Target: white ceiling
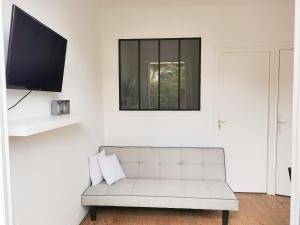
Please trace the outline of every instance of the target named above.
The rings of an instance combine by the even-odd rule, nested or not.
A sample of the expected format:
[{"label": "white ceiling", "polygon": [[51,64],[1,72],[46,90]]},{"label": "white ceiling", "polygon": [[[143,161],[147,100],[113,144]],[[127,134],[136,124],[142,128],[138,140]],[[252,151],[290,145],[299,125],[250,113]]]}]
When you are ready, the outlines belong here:
[{"label": "white ceiling", "polygon": [[290,2],[294,2],[294,0],[96,0],[98,4],[102,7],[154,7],[169,6],[171,7],[176,6],[185,7],[198,5],[225,4],[249,4],[256,3],[254,4],[263,3]]}]

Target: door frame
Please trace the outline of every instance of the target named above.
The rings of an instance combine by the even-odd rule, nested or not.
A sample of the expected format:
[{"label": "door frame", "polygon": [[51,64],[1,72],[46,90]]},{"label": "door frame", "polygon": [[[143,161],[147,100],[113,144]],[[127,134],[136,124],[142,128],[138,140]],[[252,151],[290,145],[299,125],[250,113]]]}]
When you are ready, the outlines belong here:
[{"label": "door frame", "polygon": [[294,64],[293,97],[293,127],[292,160],[292,168],[291,195],[290,223],[290,225],[299,225],[300,221],[300,60],[300,0],[295,0],[295,4],[294,35]]},{"label": "door frame", "polygon": [[213,135],[214,145],[216,145],[216,136],[217,128],[216,124],[217,116],[217,94],[219,83],[218,71],[219,59],[219,55],[222,53],[245,53],[252,52],[256,53],[265,52],[269,53],[269,85],[268,89],[269,94],[268,99],[268,126],[267,131],[268,135],[267,142],[267,175],[266,180],[267,194],[271,195],[275,195],[276,181],[276,175],[277,139],[277,112],[278,90],[278,85],[279,61],[278,57],[280,48],[281,49],[291,48],[292,45],[285,45],[287,46],[272,47],[237,47],[223,48],[225,47],[215,48],[214,58],[215,56],[215,69],[214,73],[215,75],[214,80],[216,80],[214,90],[215,90],[214,103],[214,120],[212,124],[214,133]]},{"label": "door frame", "polygon": [[218,110],[217,104],[219,81],[220,81],[218,71],[219,59],[219,55],[223,53],[269,53],[269,67],[268,96],[268,118],[267,137],[268,135],[267,142],[267,150],[266,181],[266,186],[267,194],[271,194],[270,190],[271,186],[271,182],[269,180],[269,171],[273,168],[270,168],[269,160],[274,157],[274,151],[271,150],[272,146],[270,146],[270,131],[272,128],[270,125],[270,118],[273,118],[273,112],[270,111],[270,105],[274,105],[274,97],[272,97],[274,94],[274,89],[273,84],[276,78],[275,74],[276,72],[274,65],[275,65],[275,57],[276,53],[273,47],[264,47],[249,46],[245,47],[219,47],[215,48],[214,55],[215,62],[214,67],[214,78],[215,82],[214,89],[214,100],[213,104],[214,108],[213,117],[214,120],[212,124],[214,133],[213,134],[213,142],[216,147],[216,133],[218,129],[217,124],[218,114]]},{"label": "door frame", "polygon": [[268,169],[268,189],[267,194],[272,195],[276,195],[276,184],[277,162],[277,147],[278,127],[277,123],[278,117],[278,113],[279,91],[279,82],[280,76],[279,78],[280,68],[280,51],[287,50],[292,50],[294,49],[293,45],[283,45],[285,46],[280,46],[276,48],[275,53],[275,71],[273,83],[271,86],[270,91],[269,115],[269,145],[268,143],[269,148]]},{"label": "door frame", "polygon": [[8,127],[7,112],[6,84],[5,67],[4,44],[3,19],[3,4],[2,0],[0,0],[0,61],[0,201],[0,224],[13,225],[12,210],[11,187],[10,165],[9,152]]}]

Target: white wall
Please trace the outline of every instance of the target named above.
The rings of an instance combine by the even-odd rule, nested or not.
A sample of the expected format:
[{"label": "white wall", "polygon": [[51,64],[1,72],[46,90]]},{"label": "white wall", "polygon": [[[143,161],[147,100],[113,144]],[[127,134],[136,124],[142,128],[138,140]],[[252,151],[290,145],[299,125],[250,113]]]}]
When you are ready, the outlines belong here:
[{"label": "white wall", "polygon": [[[103,126],[102,110],[99,80],[98,33],[95,7],[94,2],[64,0],[43,0],[39,1],[33,0],[4,0],[4,10],[6,46],[9,34],[11,4],[14,3],[68,39],[68,45],[62,93],[57,94],[53,93],[35,92],[31,94],[15,108],[9,111],[9,120],[21,118],[50,116],[50,100],[55,99],[71,99],[71,112],[82,117],[83,121],[79,124],[24,138],[10,138],[10,149],[14,222],[18,225],[66,225],[79,222],[85,212],[81,206],[80,198],[81,194],[89,184],[88,171],[88,157],[97,151],[98,146],[102,144]],[[26,92],[8,90],[8,105],[10,106]]]},{"label": "white wall", "polygon": [[[214,130],[218,120],[214,117],[215,79],[215,58],[214,53],[216,48],[231,48],[240,47],[247,48],[258,47],[275,49],[279,46],[293,44],[293,5],[291,1],[248,4],[208,4],[189,7],[161,4],[155,4],[156,8],[146,7],[135,8],[121,7],[117,8],[108,6],[100,11],[100,26],[101,30],[100,39],[101,49],[100,53],[101,59],[102,88],[104,92],[104,144],[109,145],[142,145],[165,146],[214,146]],[[195,37],[202,37],[202,72],[201,111],[187,112],[148,112],[118,111],[118,38],[140,38]]]}]

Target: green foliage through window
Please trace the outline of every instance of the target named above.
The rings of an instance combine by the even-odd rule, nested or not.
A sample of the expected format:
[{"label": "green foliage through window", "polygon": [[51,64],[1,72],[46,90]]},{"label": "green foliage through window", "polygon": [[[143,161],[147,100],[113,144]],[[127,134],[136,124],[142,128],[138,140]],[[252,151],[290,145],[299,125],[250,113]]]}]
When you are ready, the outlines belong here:
[{"label": "green foliage through window", "polygon": [[[180,79],[180,85],[185,84],[185,79],[186,75],[185,64],[184,62],[180,62],[181,67],[180,72],[180,78],[178,76],[178,62],[161,62],[160,65],[160,109],[178,109],[178,101],[179,79]],[[158,62],[148,64],[150,67],[150,73],[149,71],[150,76],[149,81],[150,79],[150,108],[156,108],[158,100],[158,85],[159,79],[158,66],[159,68]],[[185,88],[181,88],[181,96],[184,92]]]}]

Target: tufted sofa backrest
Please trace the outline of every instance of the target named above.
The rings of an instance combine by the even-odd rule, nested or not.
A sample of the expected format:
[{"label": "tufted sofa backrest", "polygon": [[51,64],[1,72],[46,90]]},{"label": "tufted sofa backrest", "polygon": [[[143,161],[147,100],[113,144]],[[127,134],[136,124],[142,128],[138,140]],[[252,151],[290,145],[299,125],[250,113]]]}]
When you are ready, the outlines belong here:
[{"label": "tufted sofa backrest", "polygon": [[216,181],[225,181],[226,177],[224,148],[203,148],[197,147],[193,148],[179,147],[125,147],[103,146],[99,150],[105,150],[106,155],[116,154],[125,173],[127,178],[136,179],[174,179],[193,180]]}]

